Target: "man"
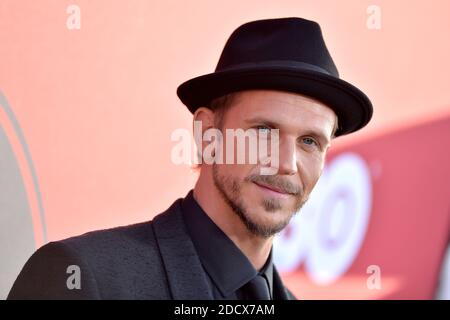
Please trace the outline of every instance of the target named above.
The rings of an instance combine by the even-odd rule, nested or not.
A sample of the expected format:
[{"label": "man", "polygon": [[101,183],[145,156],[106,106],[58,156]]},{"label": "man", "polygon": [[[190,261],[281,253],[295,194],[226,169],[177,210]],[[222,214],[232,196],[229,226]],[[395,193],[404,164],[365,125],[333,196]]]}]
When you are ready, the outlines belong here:
[{"label": "man", "polygon": [[[257,136],[277,140],[276,148],[270,148],[270,154],[278,154],[271,162],[259,161],[255,163],[201,163],[198,182],[185,198],[176,200],[167,210],[149,222],[107,230],[92,232],[81,236],[47,244],[38,250],[25,265],[9,295],[10,299],[32,298],[69,299],[296,299],[284,285],[272,260],[272,243],[274,235],[282,230],[307,200],[323,170],[326,154],[332,138],[353,132],[365,126],[372,118],[372,106],[368,98],[357,88],[339,78],[337,70],[323,40],[320,27],[317,23],[299,18],[284,18],[255,21],[242,25],[232,34],[226,44],[214,73],[194,78],[180,85],[176,93],[201,124],[203,133],[212,128],[220,130],[257,130]],[[262,167],[276,169],[274,174],[261,174]],[[79,282],[70,275],[78,270]],[[198,147],[202,149],[207,142],[200,140]],[[224,139],[223,145],[230,145],[231,141]]]}]

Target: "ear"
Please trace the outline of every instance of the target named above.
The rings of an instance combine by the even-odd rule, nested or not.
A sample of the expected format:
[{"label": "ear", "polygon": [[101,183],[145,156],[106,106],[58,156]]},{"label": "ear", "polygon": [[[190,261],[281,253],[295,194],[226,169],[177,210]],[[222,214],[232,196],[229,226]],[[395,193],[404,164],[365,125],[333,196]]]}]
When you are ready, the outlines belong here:
[{"label": "ear", "polygon": [[201,122],[202,130],[202,136],[204,132],[205,131],[214,126],[214,113],[211,109],[204,107],[199,107],[195,112],[193,116],[193,128],[195,128],[195,121],[199,121]]},{"label": "ear", "polygon": [[202,153],[208,142],[204,141],[203,140],[204,133],[209,129],[214,127],[214,113],[211,109],[204,107],[199,107],[195,112],[193,116],[193,131],[194,139],[197,150],[197,155],[196,164],[203,163],[203,157]]}]

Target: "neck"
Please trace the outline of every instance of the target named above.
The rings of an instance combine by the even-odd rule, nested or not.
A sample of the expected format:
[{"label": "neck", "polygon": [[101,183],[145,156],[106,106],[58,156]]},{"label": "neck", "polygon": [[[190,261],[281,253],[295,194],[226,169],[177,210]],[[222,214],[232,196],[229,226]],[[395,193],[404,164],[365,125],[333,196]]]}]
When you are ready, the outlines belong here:
[{"label": "neck", "polygon": [[252,264],[257,271],[261,270],[268,258],[274,237],[267,238],[263,238],[250,233],[238,216],[225,201],[217,188],[212,182],[211,170],[202,170],[194,189],[194,197],[200,206],[211,219],[233,242],[244,254]]}]

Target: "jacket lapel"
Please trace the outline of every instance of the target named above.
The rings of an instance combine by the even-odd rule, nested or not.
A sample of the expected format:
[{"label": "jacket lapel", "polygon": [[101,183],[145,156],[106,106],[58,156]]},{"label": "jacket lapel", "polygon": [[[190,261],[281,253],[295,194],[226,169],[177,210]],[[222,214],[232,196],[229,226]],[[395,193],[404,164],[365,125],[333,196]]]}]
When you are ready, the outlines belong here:
[{"label": "jacket lapel", "polygon": [[273,273],[273,296],[274,300],[296,300],[296,297],[285,287],[277,270],[274,264]]},{"label": "jacket lapel", "polygon": [[213,299],[212,293],[209,288],[207,282],[202,266],[193,244],[187,232],[183,219],[180,206],[181,198],[173,203],[169,209],[154,218],[153,223],[153,227],[165,269],[171,294],[173,299],[178,300],[204,299],[205,300]]}]

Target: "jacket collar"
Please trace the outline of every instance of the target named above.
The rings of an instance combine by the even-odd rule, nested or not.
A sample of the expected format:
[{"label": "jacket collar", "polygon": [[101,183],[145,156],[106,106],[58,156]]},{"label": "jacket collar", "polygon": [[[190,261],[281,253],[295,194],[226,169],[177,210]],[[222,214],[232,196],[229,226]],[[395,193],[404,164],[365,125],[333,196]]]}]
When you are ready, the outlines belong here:
[{"label": "jacket collar", "polygon": [[273,266],[273,300],[296,300],[296,297],[285,287],[279,274],[274,264]]},{"label": "jacket collar", "polygon": [[174,300],[185,300],[200,299],[208,300],[213,299],[212,292],[209,290],[206,277],[203,271],[200,261],[193,244],[188,235],[186,228],[182,219],[180,203],[182,203],[180,198],[173,203],[169,209],[154,218],[153,223],[154,232],[165,268],[170,291]]}]

